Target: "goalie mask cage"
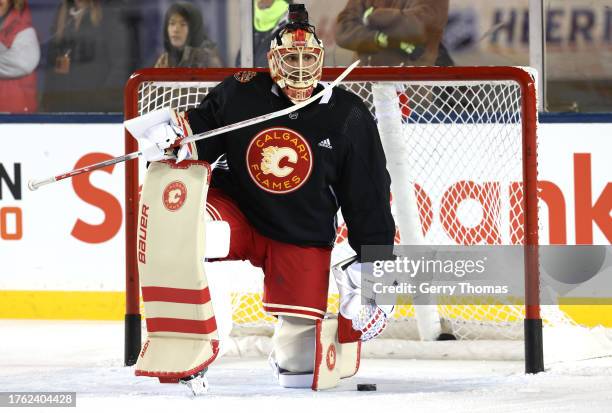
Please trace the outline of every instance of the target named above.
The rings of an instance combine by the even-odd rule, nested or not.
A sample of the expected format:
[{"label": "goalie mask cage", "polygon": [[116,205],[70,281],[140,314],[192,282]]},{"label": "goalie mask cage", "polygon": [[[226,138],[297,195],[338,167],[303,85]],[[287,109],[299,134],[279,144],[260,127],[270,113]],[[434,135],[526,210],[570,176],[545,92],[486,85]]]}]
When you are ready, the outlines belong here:
[{"label": "goalie mask cage", "polygon": [[[542,320],[540,315],[539,292],[536,124],[537,118],[535,81],[525,69],[511,67],[403,67],[399,68],[357,68],[338,86],[351,90],[362,98],[377,120],[384,141],[383,122],[389,123],[394,147],[393,154],[387,153],[389,169],[393,179],[403,182],[416,196],[417,225],[424,235],[424,243],[432,245],[524,244],[524,271],[516,269],[525,279],[525,296],[522,304],[486,305],[438,305],[439,315],[445,330],[460,339],[471,340],[483,338],[524,339],[526,373],[543,371]],[[125,95],[125,118],[129,119],[163,107],[171,107],[180,111],[196,106],[213,86],[240,69],[145,69],[134,74],[127,83]],[[125,166],[126,260],[125,365],[134,365],[140,351],[141,339],[140,293],[136,254],[139,182],[138,162],[127,162]],[[245,331],[262,330],[269,334],[273,320],[261,310],[259,287],[243,292],[239,287],[232,294],[234,330],[245,327]],[[398,306],[387,334],[399,339],[414,339],[414,308],[410,306]],[[346,240],[346,228],[340,226],[332,263],[350,253]],[[326,68],[322,80],[332,81],[342,72],[342,68]],[[126,153],[137,151],[137,142],[126,130]],[[330,294],[328,311],[337,311],[337,294]],[[394,163],[400,165],[403,176],[396,176]]]}]

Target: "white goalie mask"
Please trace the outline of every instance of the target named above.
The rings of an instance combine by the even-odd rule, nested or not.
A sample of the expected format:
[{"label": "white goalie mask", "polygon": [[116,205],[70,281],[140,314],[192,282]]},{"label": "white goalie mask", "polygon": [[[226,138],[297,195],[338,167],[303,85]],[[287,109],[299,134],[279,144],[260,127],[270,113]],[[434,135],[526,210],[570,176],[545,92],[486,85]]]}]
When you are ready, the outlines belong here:
[{"label": "white goalie mask", "polygon": [[293,103],[297,103],[309,99],[321,78],[324,58],[324,51],[322,43],[316,36],[312,27],[306,24],[287,24],[272,41],[268,57],[271,77]]}]

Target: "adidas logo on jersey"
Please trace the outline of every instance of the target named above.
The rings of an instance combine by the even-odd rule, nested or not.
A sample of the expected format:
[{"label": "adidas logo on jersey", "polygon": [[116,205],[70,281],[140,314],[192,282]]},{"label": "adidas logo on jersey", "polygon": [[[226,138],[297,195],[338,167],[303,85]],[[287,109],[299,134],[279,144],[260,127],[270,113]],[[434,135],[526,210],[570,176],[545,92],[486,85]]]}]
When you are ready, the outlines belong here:
[{"label": "adidas logo on jersey", "polygon": [[318,143],[318,146],[323,147],[329,149],[333,149],[333,148],[329,139],[324,139]]}]

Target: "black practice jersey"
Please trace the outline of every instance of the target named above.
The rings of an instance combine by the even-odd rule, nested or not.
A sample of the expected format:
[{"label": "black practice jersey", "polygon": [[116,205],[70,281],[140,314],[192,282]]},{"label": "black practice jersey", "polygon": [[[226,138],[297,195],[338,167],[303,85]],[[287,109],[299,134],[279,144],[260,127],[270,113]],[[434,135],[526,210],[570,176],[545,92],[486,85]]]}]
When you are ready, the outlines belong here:
[{"label": "black practice jersey", "polygon": [[[213,173],[211,186],[221,189],[234,199],[251,224],[263,235],[278,241],[305,246],[333,246],[337,227],[336,214],[340,207],[348,228],[350,245],[359,253],[362,245],[392,245],[395,231],[394,221],[390,209],[390,177],[386,169],[386,161],[375,121],[361,99],[357,95],[339,88],[335,88],[319,100],[291,114],[204,140],[197,141],[198,158],[212,163],[218,161]],[[268,73],[242,72],[226,79],[209,92],[197,108],[188,111],[186,115],[193,132],[198,133],[286,108],[292,104],[273,82]],[[319,84],[314,94],[323,89]]]}]

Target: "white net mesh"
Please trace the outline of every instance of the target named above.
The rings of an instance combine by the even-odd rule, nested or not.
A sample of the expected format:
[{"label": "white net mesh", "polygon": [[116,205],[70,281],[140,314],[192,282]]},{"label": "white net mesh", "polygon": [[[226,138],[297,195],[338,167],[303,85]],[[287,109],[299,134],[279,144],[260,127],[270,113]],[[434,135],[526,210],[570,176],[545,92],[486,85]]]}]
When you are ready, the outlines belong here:
[{"label": "white net mesh", "polygon": [[[383,136],[382,121],[391,124],[393,151],[387,151],[388,163],[392,178],[413,193],[418,217],[413,224],[406,224],[402,230],[403,236],[412,236],[410,232],[421,232],[423,243],[444,245],[507,244],[522,244],[524,238],[522,200],[522,144],[521,89],[518,83],[510,81],[454,81],[344,82],[341,87],[347,88],[361,97],[377,119]],[[444,330],[461,339],[519,339],[522,335],[523,306],[512,303],[489,302],[484,305],[458,305],[440,299],[437,304]],[[180,111],[196,106],[216,83],[212,82],[145,82],[139,88],[138,109],[140,115],[163,107],[171,107]],[[261,304],[261,277],[252,280],[234,283],[232,294],[233,317],[235,334],[271,334],[274,319],[264,313]],[[408,303],[398,307],[389,328],[384,335],[393,338],[419,338],[414,326],[414,307]],[[347,242],[347,228],[342,224],[338,230],[337,244],[331,261],[336,262],[352,254]],[[329,296],[328,312],[338,312],[338,296],[333,291]],[[386,100],[376,96],[376,87],[386,87],[387,98],[391,89],[391,99]],[[524,276],[520,268],[517,276]]]}]

